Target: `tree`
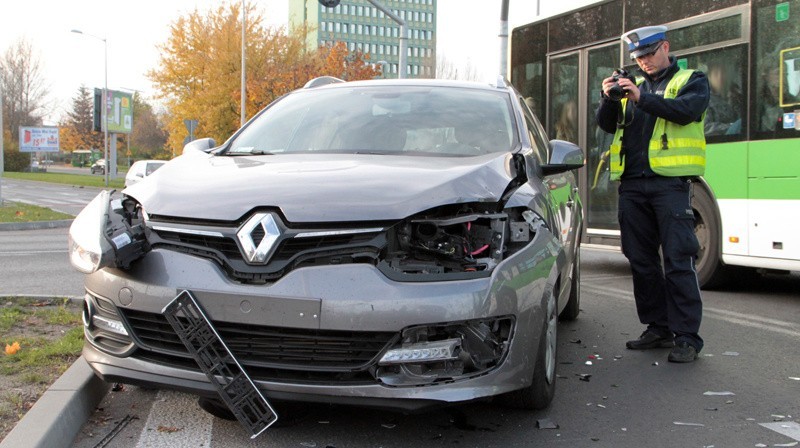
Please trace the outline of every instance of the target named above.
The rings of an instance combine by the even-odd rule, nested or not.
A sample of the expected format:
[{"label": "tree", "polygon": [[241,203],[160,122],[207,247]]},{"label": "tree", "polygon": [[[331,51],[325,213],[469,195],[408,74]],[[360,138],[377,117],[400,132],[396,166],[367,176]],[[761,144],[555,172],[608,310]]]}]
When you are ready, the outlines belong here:
[{"label": "tree", "polygon": [[20,126],[36,126],[42,124],[42,119],[51,105],[48,101],[49,90],[45,83],[39,57],[34,52],[31,44],[24,39],[20,39],[12,46],[8,48],[0,62],[0,83],[2,83],[3,101],[3,126],[10,133],[10,137],[13,142],[18,142],[18,130]]},{"label": "tree", "polygon": [[480,81],[481,78],[475,66],[468,60],[464,67],[459,68],[450,60],[441,54],[438,54],[436,64],[436,77],[440,79],[460,80],[469,81]]},{"label": "tree", "polygon": [[103,145],[104,137],[102,133],[94,131],[93,127],[94,105],[94,96],[91,90],[83,85],[79,87],[78,92],[72,101],[72,108],[66,115],[59,124],[60,145],[64,150],[87,149],[102,149]]},{"label": "tree", "polygon": [[165,151],[168,135],[163,125],[162,117],[156,114],[152,106],[148,103],[138,93],[133,95],[133,128],[130,137],[130,147],[133,156],[137,158],[145,158],[149,159],[156,158],[169,158],[171,152]]},{"label": "tree", "polygon": [[[197,11],[178,18],[171,26],[171,31],[166,43],[160,45],[161,55],[158,68],[150,71],[149,76],[158,89],[168,111],[166,127],[169,134],[168,145],[174,153],[179,153],[188,134],[183,123],[183,119],[197,119],[200,125],[194,135],[213,138],[221,143],[239,127],[241,98],[241,35],[240,6],[237,2],[224,4],[204,15]],[[300,28],[287,32],[282,28],[266,28],[262,26],[263,18],[250,1],[247,6],[247,28],[245,32],[247,64],[245,109],[248,118],[282,95],[302,86],[311,78],[324,74],[331,74],[349,79],[373,78],[380,73],[368,64],[369,56],[359,52],[349,53],[343,43],[310,51],[306,50],[307,29]]]}]

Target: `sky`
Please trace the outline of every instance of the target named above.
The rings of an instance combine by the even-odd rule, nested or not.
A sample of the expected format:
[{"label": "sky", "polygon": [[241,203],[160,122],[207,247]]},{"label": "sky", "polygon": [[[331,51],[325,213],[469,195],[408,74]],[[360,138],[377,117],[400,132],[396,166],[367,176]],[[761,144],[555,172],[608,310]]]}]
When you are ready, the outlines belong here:
[{"label": "sky", "polygon": [[[139,0],[128,2],[109,0],[13,0],[0,2],[0,49],[1,55],[21,37],[31,43],[40,61],[44,81],[50,90],[51,112],[45,119],[45,125],[54,125],[68,109],[80,86],[103,88],[104,82],[104,37],[107,43],[108,89],[138,91],[147,99],[153,100],[156,92],[146,75],[147,71],[157,67],[159,56],[157,46],[166,42],[169,35],[169,25],[178,18],[195,10],[206,11],[220,4],[220,0]],[[493,79],[499,72],[499,42],[501,0],[438,0],[437,15],[437,53],[452,61],[456,67],[473,66],[483,79]],[[509,36],[512,28],[537,20],[537,0],[509,0]],[[288,21],[288,0],[245,0],[257,3],[269,26],[285,26]],[[596,0],[542,0],[538,17],[551,16],[573,8],[596,2]],[[85,34],[71,33],[78,29]]]}]

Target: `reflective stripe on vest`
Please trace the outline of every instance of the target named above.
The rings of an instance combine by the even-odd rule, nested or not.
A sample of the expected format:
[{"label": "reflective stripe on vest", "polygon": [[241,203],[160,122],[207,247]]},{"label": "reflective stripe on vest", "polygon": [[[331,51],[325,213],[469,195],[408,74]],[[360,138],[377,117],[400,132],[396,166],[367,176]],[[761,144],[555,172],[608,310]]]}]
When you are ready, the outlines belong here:
[{"label": "reflective stripe on vest", "polygon": [[[693,122],[683,126],[668,121],[662,118],[657,118],[648,147],[648,158],[650,167],[656,174],[664,176],[698,176],[704,174],[705,164],[704,112],[699,122]],[[611,180],[618,180],[624,171],[624,156],[621,156],[621,145],[624,128],[617,128],[610,148]],[[664,95],[664,99],[674,99],[680,89],[684,87],[694,70],[678,70],[669,82]],[[624,115],[628,100],[623,98],[621,106]]]}]

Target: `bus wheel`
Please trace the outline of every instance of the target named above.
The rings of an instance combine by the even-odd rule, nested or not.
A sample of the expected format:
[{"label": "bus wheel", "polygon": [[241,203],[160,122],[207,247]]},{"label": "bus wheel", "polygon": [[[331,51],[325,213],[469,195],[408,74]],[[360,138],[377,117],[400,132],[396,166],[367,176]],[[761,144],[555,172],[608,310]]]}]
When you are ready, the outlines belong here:
[{"label": "bus wheel", "polygon": [[720,261],[721,247],[720,223],[716,210],[716,205],[706,188],[696,183],[692,200],[692,205],[695,217],[695,233],[698,240],[699,246],[696,262],[696,268],[699,285],[704,289],[712,289],[720,286],[728,280],[727,271]]}]

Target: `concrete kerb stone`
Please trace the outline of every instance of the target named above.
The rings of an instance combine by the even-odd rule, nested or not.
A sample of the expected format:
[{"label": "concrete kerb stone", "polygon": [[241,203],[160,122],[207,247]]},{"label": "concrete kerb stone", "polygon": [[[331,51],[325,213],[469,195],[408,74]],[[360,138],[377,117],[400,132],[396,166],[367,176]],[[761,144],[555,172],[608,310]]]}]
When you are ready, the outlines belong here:
[{"label": "concrete kerb stone", "polygon": [[73,220],[67,220],[41,221],[26,222],[22,222],[0,223],[0,231],[36,230],[58,228],[65,228],[70,226]]},{"label": "concrete kerb stone", "polygon": [[[0,443],[0,448],[32,447],[38,448],[70,447],[72,443],[85,423],[108,392],[110,385],[96,376],[82,356],[80,356],[65,373],[54,382],[4,439]],[[74,301],[82,301],[82,298],[70,297]]]}]

